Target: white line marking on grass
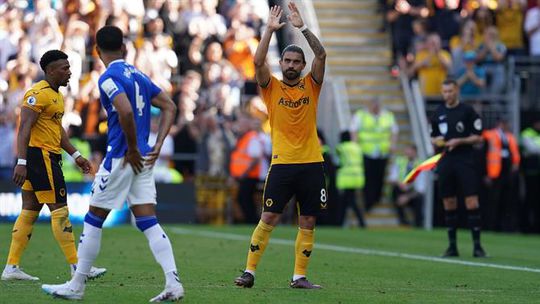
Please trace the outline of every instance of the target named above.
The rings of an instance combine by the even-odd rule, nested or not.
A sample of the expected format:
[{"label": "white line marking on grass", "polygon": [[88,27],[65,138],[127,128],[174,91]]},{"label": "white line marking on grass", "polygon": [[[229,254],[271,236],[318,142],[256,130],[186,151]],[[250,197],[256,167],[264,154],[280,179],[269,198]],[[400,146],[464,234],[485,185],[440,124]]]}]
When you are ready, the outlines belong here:
[{"label": "white line marking on grass", "polygon": [[[353,253],[366,255],[392,257],[404,258],[406,259],[445,263],[478,267],[482,267],[527,272],[540,273],[540,269],[538,268],[525,267],[488,263],[459,260],[412,254],[378,250],[341,246],[317,243],[313,246],[318,249],[347,253]],[[208,231],[201,231],[175,227],[167,229],[177,234],[193,235],[198,236],[228,240],[245,241],[249,241],[250,237],[245,235]],[[291,240],[272,238],[269,243],[284,245],[293,245],[294,247],[295,242]]]}]

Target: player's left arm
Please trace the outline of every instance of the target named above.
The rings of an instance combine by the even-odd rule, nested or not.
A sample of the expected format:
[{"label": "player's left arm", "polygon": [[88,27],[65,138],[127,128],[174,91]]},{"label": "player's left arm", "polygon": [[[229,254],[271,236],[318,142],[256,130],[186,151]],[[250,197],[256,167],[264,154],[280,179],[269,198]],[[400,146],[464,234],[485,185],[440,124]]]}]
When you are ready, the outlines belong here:
[{"label": "player's left arm", "polygon": [[76,164],[82,169],[83,173],[87,174],[90,173],[91,169],[91,165],[89,161],[79,153],[76,155],[73,154],[79,151],[72,145],[67,134],[65,130],[61,126],[61,148],[74,158]]},{"label": "player's left arm", "polygon": [[[318,84],[322,84],[324,78],[326,57],[326,52],[320,41],[308,28],[302,30],[302,33],[306,39],[315,56],[312,64],[311,71],[311,75],[314,81]],[[294,27],[301,29],[304,25],[302,18],[298,9],[294,2],[289,2],[288,7],[291,13],[288,17],[288,19]]]},{"label": "player's left arm", "polygon": [[160,124],[155,146],[151,152],[147,154],[146,164],[150,166],[154,165],[158,157],[166,137],[168,134],[176,116],[177,107],[169,96],[165,93],[161,91],[160,93],[155,96],[152,100],[152,105],[160,109],[161,111],[161,115]]}]

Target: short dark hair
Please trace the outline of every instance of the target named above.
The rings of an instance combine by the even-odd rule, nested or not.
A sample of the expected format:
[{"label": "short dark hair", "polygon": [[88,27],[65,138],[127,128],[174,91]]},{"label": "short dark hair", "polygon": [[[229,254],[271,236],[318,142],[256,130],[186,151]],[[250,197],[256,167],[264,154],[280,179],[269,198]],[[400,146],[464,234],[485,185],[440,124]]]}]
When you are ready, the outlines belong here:
[{"label": "short dark hair", "polygon": [[458,85],[458,84],[456,80],[451,78],[448,78],[444,80],[442,84],[445,85],[453,85],[457,87]]},{"label": "short dark hair", "polygon": [[96,42],[99,48],[103,50],[110,51],[119,51],[123,44],[123,34],[120,28],[111,25],[107,25],[98,30],[96,34]]},{"label": "short dark hair", "polygon": [[297,45],[291,44],[286,47],[283,50],[281,54],[281,60],[283,60],[284,54],[287,52],[295,52],[301,54],[302,56],[303,63],[305,63],[305,56],[303,51],[302,48]]},{"label": "short dark hair", "polygon": [[64,59],[68,59],[68,55],[65,53],[59,50],[49,50],[43,54],[40,60],[40,66],[43,71],[46,72],[46,69],[49,64],[58,60]]}]

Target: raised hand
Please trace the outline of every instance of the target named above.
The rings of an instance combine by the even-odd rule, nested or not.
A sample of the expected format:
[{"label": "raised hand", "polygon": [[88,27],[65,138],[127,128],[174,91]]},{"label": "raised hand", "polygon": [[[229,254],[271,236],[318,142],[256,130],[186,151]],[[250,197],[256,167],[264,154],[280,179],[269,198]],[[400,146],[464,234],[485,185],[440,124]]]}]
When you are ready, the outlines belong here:
[{"label": "raised hand", "polygon": [[305,25],[304,24],[304,23],[301,16],[299,11],[295,3],[291,1],[290,3],[289,1],[288,7],[290,11],[290,15],[288,15],[288,19],[291,24],[296,28],[300,28]]},{"label": "raised hand", "polygon": [[285,24],[284,22],[280,22],[281,17],[283,12],[280,6],[275,6],[271,7],[269,16],[267,24],[267,28],[272,31],[276,31],[282,28]]}]

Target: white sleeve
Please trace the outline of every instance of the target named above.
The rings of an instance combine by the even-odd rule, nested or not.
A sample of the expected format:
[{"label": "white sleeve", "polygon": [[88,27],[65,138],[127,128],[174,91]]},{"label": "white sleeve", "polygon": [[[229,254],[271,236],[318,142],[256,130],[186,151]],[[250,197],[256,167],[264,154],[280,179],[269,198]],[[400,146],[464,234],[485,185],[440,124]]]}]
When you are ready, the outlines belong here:
[{"label": "white sleeve", "polygon": [[253,137],[250,141],[247,148],[247,153],[250,157],[255,158],[261,157],[263,154],[263,147],[261,142],[257,137]]}]

